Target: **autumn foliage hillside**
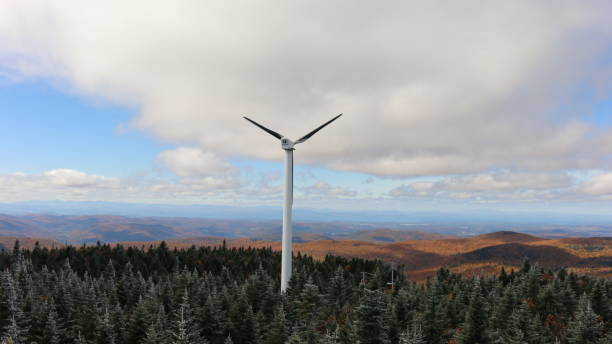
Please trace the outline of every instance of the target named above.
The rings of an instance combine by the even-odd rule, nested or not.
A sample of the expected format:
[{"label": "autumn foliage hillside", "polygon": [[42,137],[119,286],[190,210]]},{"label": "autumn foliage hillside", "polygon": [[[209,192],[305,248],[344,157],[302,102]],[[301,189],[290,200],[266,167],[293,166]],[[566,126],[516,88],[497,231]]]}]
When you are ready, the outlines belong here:
[{"label": "autumn foliage hillside", "polygon": [[[556,268],[565,267],[576,271],[604,276],[612,276],[612,238],[586,238],[544,239],[522,233],[503,231],[465,238],[422,240],[412,240],[390,243],[380,243],[356,240],[319,240],[294,244],[294,253],[300,252],[321,259],[330,254],[351,258],[382,259],[405,267],[407,276],[413,279],[422,280],[434,275],[440,267],[446,267],[453,271],[471,275],[477,275],[498,273],[502,267],[510,269],[516,268],[527,258],[547,268]],[[231,239],[224,242],[231,247],[270,247],[275,250],[280,250],[280,241],[255,241],[247,239]],[[224,239],[196,239],[172,240],[166,242],[172,247],[186,248],[192,245],[220,245]]]},{"label": "autumn foliage hillside", "polygon": [[[407,277],[420,280],[433,276],[440,267],[446,267],[452,271],[471,275],[478,275],[496,273],[503,267],[510,269],[519,267],[523,260],[528,259],[547,268],[558,268],[563,267],[582,273],[604,276],[612,276],[612,238],[582,238],[544,239],[521,233],[503,231],[465,238],[455,238],[424,240],[410,240],[399,242],[384,243],[358,240],[318,240],[303,242],[293,242],[294,254],[301,253],[310,255],[317,259],[322,259],[329,254],[351,258],[379,259],[404,266]],[[277,241],[268,241],[239,238],[228,239],[212,236],[181,239],[173,239],[165,241],[170,248],[188,248],[192,246],[215,246],[264,248],[281,249],[281,243]],[[159,245],[160,241],[149,242],[127,241],[113,245],[133,246],[146,248]],[[0,239],[0,243],[8,248],[13,247],[15,237]],[[20,238],[27,247],[33,246],[33,240]],[[60,243],[50,241],[40,243],[44,246],[52,246]]]}]

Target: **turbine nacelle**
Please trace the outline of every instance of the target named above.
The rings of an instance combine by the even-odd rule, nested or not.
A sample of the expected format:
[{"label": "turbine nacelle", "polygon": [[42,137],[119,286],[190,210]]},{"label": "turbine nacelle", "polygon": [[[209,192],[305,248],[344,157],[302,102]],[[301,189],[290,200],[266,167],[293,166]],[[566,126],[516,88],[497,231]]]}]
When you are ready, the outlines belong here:
[{"label": "turbine nacelle", "polygon": [[281,145],[282,149],[287,150],[293,150],[294,148],[295,143],[290,139],[286,137],[282,137],[281,140]]},{"label": "turbine nacelle", "polygon": [[310,132],[299,139],[295,141],[293,141],[287,137],[264,126],[244,116],[245,119],[266,132],[280,140],[281,142],[282,149],[287,150],[293,150],[295,145],[306,141],[316,133],[329,124],[338,118],[343,115],[341,113],[333,118]]}]

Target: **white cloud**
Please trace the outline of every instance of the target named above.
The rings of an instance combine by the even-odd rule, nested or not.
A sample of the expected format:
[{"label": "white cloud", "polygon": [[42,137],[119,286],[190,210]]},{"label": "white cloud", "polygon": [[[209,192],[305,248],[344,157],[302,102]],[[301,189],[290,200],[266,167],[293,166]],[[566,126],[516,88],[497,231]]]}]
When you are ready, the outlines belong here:
[{"label": "white cloud", "polygon": [[357,192],[344,187],[334,186],[324,181],[318,181],[312,185],[304,187],[299,188],[299,189],[305,198],[336,198],[353,197],[357,196]]},{"label": "white cloud", "polygon": [[167,168],[180,177],[192,177],[217,176],[229,174],[234,174],[237,172],[235,168],[212,152],[206,152],[198,148],[192,147],[180,147],[176,149],[163,151],[158,156],[158,160]]},{"label": "white cloud", "polygon": [[13,202],[17,201],[53,199],[66,200],[108,201],[135,202],[155,200],[176,201],[206,203],[206,201],[218,201],[227,198],[227,194],[238,193],[244,184],[238,175],[210,176],[204,176],[185,178],[180,177],[170,180],[162,179],[128,178],[123,179],[89,174],[71,169],[57,169],[35,174],[17,173],[4,175],[0,175],[0,197],[5,201]]},{"label": "white cloud", "polygon": [[516,173],[502,172],[504,173],[481,174],[450,178],[437,184],[440,188],[458,191],[503,191],[521,189],[547,189],[564,188],[572,185],[572,179],[566,174],[560,174],[554,175],[547,173]]},{"label": "white cloud", "polygon": [[[39,182],[46,183],[60,187],[72,187],[83,188],[87,187],[94,188],[117,188],[119,185],[119,179],[87,174],[83,172],[70,169],[56,169],[54,170],[46,171],[40,176],[33,177],[39,181]],[[18,174],[14,177],[27,177],[25,174]]]},{"label": "white cloud", "polygon": [[[240,156],[279,159],[278,142],[240,118],[243,113],[295,139],[338,112],[346,115],[299,149],[299,163],[315,163],[341,170],[358,171],[384,176],[405,176],[485,173],[493,169],[551,171],[608,167],[609,128],[596,128],[584,120],[588,117],[579,98],[573,96],[576,87],[589,87],[606,96],[611,84],[609,60],[603,58],[612,40],[611,3],[568,1],[550,3],[529,1],[452,3],[439,1],[375,3],[369,1],[321,2],[184,1],[159,3],[148,1],[105,1],[84,5],[74,1],[4,1],[0,5],[0,73],[11,79],[47,78],[76,92],[140,108],[133,125],[172,143],[196,143],[203,151],[174,152],[159,157],[181,176],[193,176],[225,168],[215,157]],[[194,153],[197,165],[176,156]],[[503,183],[493,180],[488,184],[504,188]]]},{"label": "white cloud", "polygon": [[575,194],[574,188],[575,182],[571,177],[566,174],[507,172],[500,172],[448,177],[441,180],[432,182],[421,181],[399,186],[389,191],[389,197],[427,197],[457,199],[475,199],[481,201],[485,199],[489,200],[493,199],[522,200],[550,199],[562,193],[566,197],[571,194]]},{"label": "white cloud", "polygon": [[240,193],[245,191],[240,189],[247,186],[247,181],[243,180],[240,175],[240,171],[214,153],[203,151],[202,149],[194,147],[180,147],[175,149],[163,151],[157,155],[157,159],[164,167],[172,172],[176,177],[169,181],[165,180],[157,181],[151,186],[151,190],[157,193],[167,195],[171,197],[195,197],[205,195],[216,195],[224,193]]},{"label": "white cloud", "polygon": [[116,178],[87,174],[83,172],[70,169],[56,169],[37,174],[28,174],[20,172],[6,175],[0,175],[0,194],[2,198],[8,201],[15,201],[39,199],[83,199],[88,196],[94,194],[108,194],[117,193],[121,188],[122,184],[120,180]]},{"label": "white cloud", "polygon": [[605,173],[598,175],[594,176],[585,181],[581,185],[581,190],[585,193],[591,195],[612,195],[612,173]]}]

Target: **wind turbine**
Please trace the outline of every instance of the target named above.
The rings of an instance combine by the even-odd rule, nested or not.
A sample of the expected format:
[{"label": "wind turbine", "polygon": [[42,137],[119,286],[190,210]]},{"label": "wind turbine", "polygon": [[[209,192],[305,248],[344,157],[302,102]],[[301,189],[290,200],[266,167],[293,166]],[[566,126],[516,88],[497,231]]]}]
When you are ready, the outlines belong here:
[{"label": "wind turbine", "polygon": [[282,243],[281,281],[281,291],[283,294],[286,290],[292,273],[292,215],[293,193],[293,154],[294,146],[306,141],[315,134],[329,124],[338,118],[343,115],[341,113],[330,120],[310,132],[294,142],[287,137],[267,128],[252,120],[243,116],[247,120],[256,126],[260,128],[281,141],[281,147],[285,152],[285,172],[284,195]]}]

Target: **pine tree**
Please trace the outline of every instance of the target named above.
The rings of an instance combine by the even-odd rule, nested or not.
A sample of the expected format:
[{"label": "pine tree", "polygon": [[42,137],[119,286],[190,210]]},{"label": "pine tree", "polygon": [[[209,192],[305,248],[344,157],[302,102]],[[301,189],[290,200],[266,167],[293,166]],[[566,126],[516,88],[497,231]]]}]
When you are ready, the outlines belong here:
[{"label": "pine tree", "polygon": [[567,338],[567,342],[571,344],[597,344],[603,333],[603,324],[599,321],[598,316],[592,309],[591,304],[586,294],[583,294],[579,302],[577,311],[574,320],[570,321],[568,327],[566,336]]},{"label": "pine tree", "polygon": [[340,310],[343,306],[348,300],[348,292],[350,289],[348,286],[344,276],[344,270],[339,266],[330,280],[325,297],[328,307],[334,310]]},{"label": "pine tree", "polygon": [[481,290],[477,283],[477,286],[474,290],[465,317],[461,332],[457,337],[457,344],[482,344],[489,343],[490,341],[488,329],[485,301],[481,294]]},{"label": "pine tree", "polygon": [[112,321],[111,316],[107,308],[106,308],[103,315],[98,319],[98,324],[96,330],[96,344],[114,344],[116,343],[115,339],[116,335],[114,330]]},{"label": "pine tree", "polygon": [[415,300],[411,298],[413,291],[409,291],[405,289],[401,289],[398,293],[394,301],[392,311],[392,315],[394,324],[399,328],[406,328],[413,316],[415,310],[416,304]]},{"label": "pine tree", "polygon": [[527,343],[528,339],[529,312],[527,304],[523,302],[519,307],[514,310],[508,319],[508,323],[507,326],[503,332],[501,338],[503,339],[502,343],[513,344],[518,344]]},{"label": "pine tree", "polygon": [[58,324],[57,313],[52,299],[51,298],[47,319],[44,330],[44,338],[41,344],[45,343],[46,344],[58,344],[62,342],[61,337],[62,339],[62,327]]},{"label": "pine tree", "polygon": [[219,301],[219,296],[215,290],[208,296],[204,305],[197,310],[197,324],[201,331],[202,337],[207,338],[214,343],[219,343],[225,338],[229,329],[229,320],[225,311],[222,307]]},{"label": "pine tree", "polygon": [[[2,305],[6,312],[5,323],[3,329],[3,338],[10,338],[16,344],[24,344],[28,342],[27,336],[29,329],[28,319],[23,312],[20,304],[12,275],[7,270],[1,274],[1,282],[3,293],[2,298]],[[15,245],[19,245],[17,241]]]},{"label": "pine tree", "polygon": [[295,332],[297,333],[293,333],[288,339],[285,344],[307,344],[308,342],[304,340],[301,336],[301,333]]},{"label": "pine tree", "polygon": [[516,303],[516,298],[513,289],[510,287],[504,289],[503,295],[499,297],[496,303],[493,308],[492,313],[491,324],[494,329],[498,330],[504,328],[507,324],[507,322],[512,313]]},{"label": "pine tree", "polygon": [[188,293],[185,291],[183,295],[182,301],[175,313],[175,319],[172,331],[172,344],[191,344],[200,343],[199,331],[195,328],[191,312],[189,301]]},{"label": "pine tree", "polygon": [[385,304],[384,295],[381,291],[364,289],[359,306],[354,310],[356,337],[363,344],[385,344],[389,343],[388,334],[388,319],[386,303]]},{"label": "pine tree", "polygon": [[120,304],[116,303],[111,312],[112,325],[114,329],[115,335],[115,341],[118,343],[125,343],[126,321],[126,315]]},{"label": "pine tree", "polygon": [[185,309],[182,305],[177,313],[177,317],[175,329],[172,334],[173,338],[173,344],[191,344],[193,335],[192,329],[190,327],[189,320],[186,316]]},{"label": "pine tree", "polygon": [[157,313],[155,320],[151,323],[147,329],[146,333],[146,337],[142,341],[143,344],[164,344],[167,342],[167,338],[165,326],[165,313],[163,305],[161,305]]},{"label": "pine tree", "polygon": [[76,331],[81,333],[84,338],[92,338],[96,337],[96,325],[99,319],[96,290],[92,284],[83,288],[82,293],[77,296],[78,302],[78,306],[75,316],[75,323]]},{"label": "pine tree", "polygon": [[275,312],[273,320],[266,334],[265,344],[284,344],[287,339],[288,335],[287,334],[288,330],[286,320],[284,309],[281,302]]},{"label": "pine tree", "polygon": [[146,336],[145,330],[147,329],[148,325],[147,319],[148,315],[146,308],[145,308],[143,299],[141,298],[135,308],[133,308],[128,321],[126,333],[126,344],[139,344],[142,339]]},{"label": "pine tree", "polygon": [[74,344],[88,344],[89,342],[82,336],[80,332],[79,332],[74,340]]},{"label": "pine tree", "polygon": [[447,326],[447,319],[444,311],[446,307],[443,303],[445,299],[441,285],[441,283],[438,279],[434,279],[427,287],[425,294],[422,298],[423,306],[424,310],[422,315],[423,333],[427,342],[430,343],[445,342],[446,339],[443,332]]},{"label": "pine tree", "polygon": [[297,301],[298,317],[299,320],[297,325],[299,330],[305,333],[301,338],[309,342],[313,341],[312,337],[316,328],[318,327],[318,323],[317,315],[319,314],[321,305],[321,296],[318,287],[313,283],[312,278],[309,278],[307,283],[304,286],[300,295],[298,303]]},{"label": "pine tree", "polygon": [[230,311],[230,319],[233,326],[231,331],[232,339],[233,340],[238,343],[254,343],[255,339],[254,337],[256,325],[252,308],[249,304],[244,289],[241,289],[236,296],[236,300],[232,303]]},{"label": "pine tree", "polygon": [[602,320],[605,322],[611,320],[612,307],[610,307],[607,293],[604,280],[600,280],[595,283],[591,293],[590,301],[594,312],[602,317]]},{"label": "pine tree", "polygon": [[264,313],[260,309],[255,316],[254,323],[255,325],[253,337],[254,339],[254,343],[263,344],[264,342],[266,330],[269,324]]},{"label": "pine tree", "polygon": [[320,344],[339,344],[340,342],[340,329],[337,325],[335,331],[327,331],[323,337],[322,336]]},{"label": "pine tree", "polygon": [[400,337],[399,344],[427,344],[424,336],[422,330],[421,325],[415,322],[412,326],[401,333]]}]

